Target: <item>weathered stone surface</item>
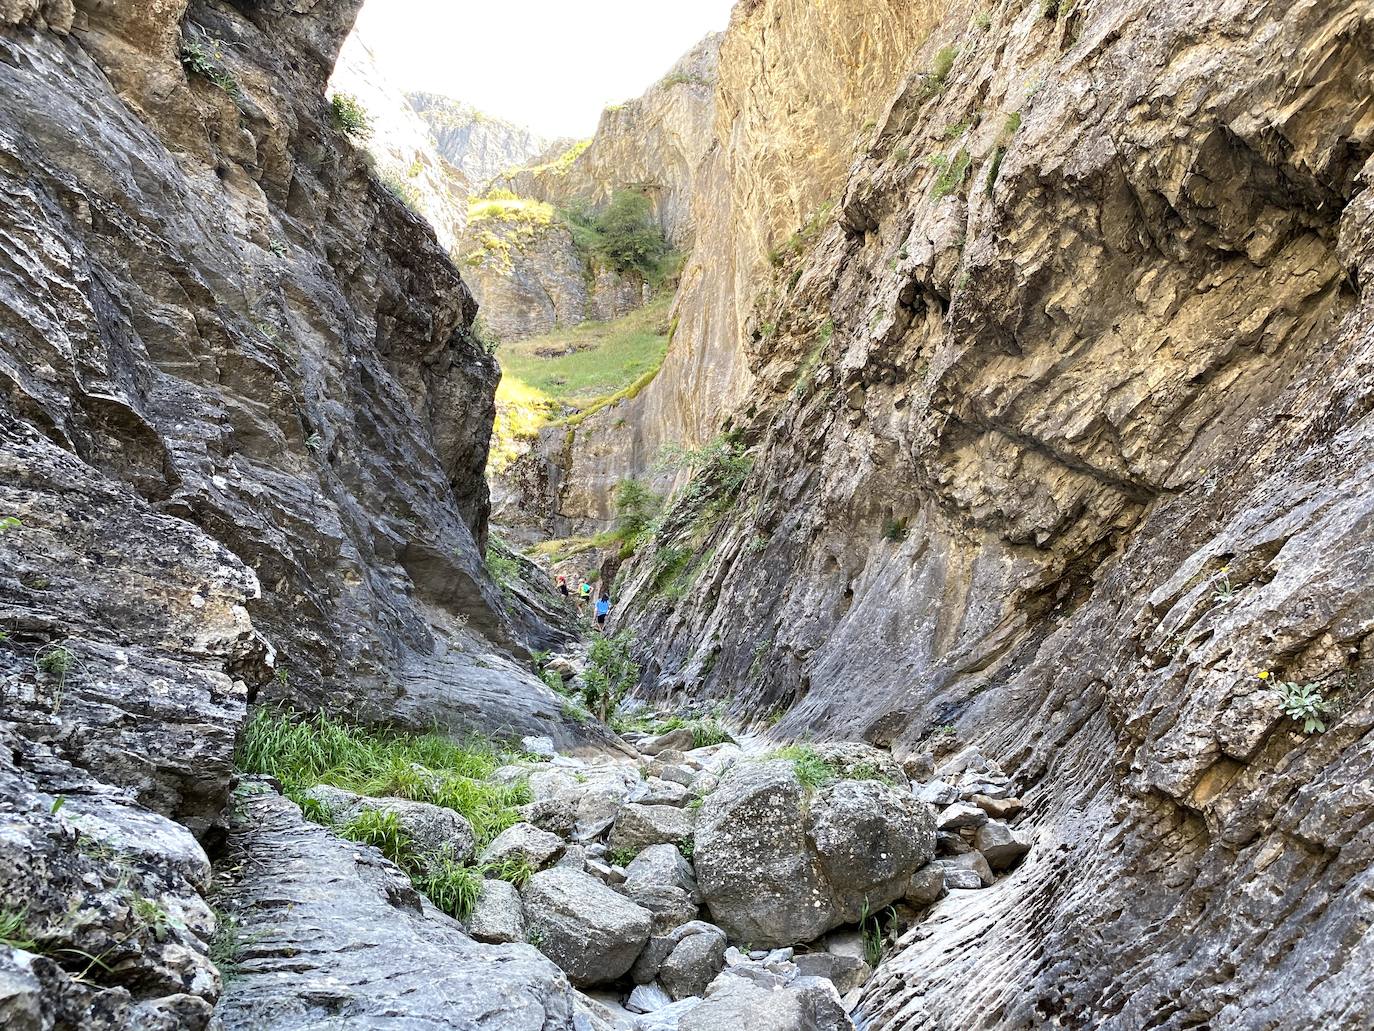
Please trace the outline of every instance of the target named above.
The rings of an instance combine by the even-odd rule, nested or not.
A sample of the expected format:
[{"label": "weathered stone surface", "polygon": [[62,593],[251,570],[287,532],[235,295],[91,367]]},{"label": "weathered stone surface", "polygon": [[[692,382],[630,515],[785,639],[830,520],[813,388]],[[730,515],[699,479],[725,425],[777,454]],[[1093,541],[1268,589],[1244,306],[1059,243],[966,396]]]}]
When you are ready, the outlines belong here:
[{"label": "weathered stone surface", "polygon": [[949,858],[936,859],[933,864],[943,869],[946,887],[964,889],[984,887],[993,883],[994,875],[986,859],[978,851],[972,851]]},{"label": "weathered stone surface", "polygon": [[863,958],[827,952],[813,952],[795,955],[792,960],[801,975],[824,978],[834,984],[837,992],[842,996],[862,986],[872,974],[872,969]]},{"label": "weathered stone surface", "polygon": [[1028,835],[1015,832],[999,821],[990,821],[978,829],[975,840],[976,848],[983,856],[992,870],[996,872],[1003,872],[1012,868],[1030,851],[1031,843]]},{"label": "weathered stone surface", "polygon": [[988,815],[983,809],[975,805],[959,802],[946,807],[939,812],[937,819],[937,825],[940,831],[945,832],[955,831],[965,828],[973,828],[980,827],[988,821]]},{"label": "weathered stone surface", "polygon": [[[414,92],[407,95],[407,101],[428,126],[443,157],[475,184],[485,184],[506,170],[522,166],[556,144],[525,128],[485,113],[464,102],[433,93]],[[361,31],[367,32],[372,17],[365,14],[359,21]]]},{"label": "weathered stone surface", "polygon": [[746,763],[731,770],[702,807],[695,836],[694,863],[701,895],[712,916],[734,939],[761,945],[780,945],[810,941],[839,924],[856,921],[864,910],[873,911],[902,896],[910,876],[934,855],[933,811],[902,790],[873,781],[840,781],[807,797],[789,761]]},{"label": "weathered stone surface", "polygon": [[651,845],[680,842],[692,836],[696,812],[675,806],[626,804],[616,815],[609,842],[613,850],[623,849],[637,852]]},{"label": "weathered stone surface", "polygon": [[440,863],[445,856],[463,864],[473,858],[476,844],[475,834],[467,819],[454,810],[427,803],[397,798],[363,796],[327,785],[318,785],[305,792],[305,797],[313,801],[330,821],[337,825],[345,824],[362,812],[375,812],[395,815],[399,826],[411,841],[417,853]]},{"label": "weathered stone surface", "polygon": [[228,842],[229,853],[242,864],[241,878],[228,885],[223,903],[237,922],[242,949],[216,1013],[227,1031],[268,1026],[278,1029],[305,1029],[340,1021],[360,1026],[463,1027],[487,1024],[495,1028],[530,1031],[572,1026],[574,1002],[567,980],[552,963],[528,945],[480,945],[466,935],[459,924],[425,902],[402,873],[371,850],[339,840],[328,831],[302,820],[296,806],[274,794],[262,793],[240,799]]},{"label": "weathered stone surface", "polygon": [[[619,611],[635,628],[658,698],[684,686],[758,716],[783,708],[782,736],[894,737],[894,750],[939,749],[946,737],[1004,756],[1034,813],[1038,849],[1053,861],[1022,864],[994,890],[922,925],[922,937],[881,969],[862,1006],[875,1027],[1033,1026],[1048,1021],[1109,1026],[1316,1026],[1374,1021],[1356,970],[1370,952],[1366,936],[1342,932],[1374,916],[1359,888],[1374,865],[1350,799],[1367,796],[1371,433],[1369,418],[1374,231],[1367,99],[1369,12],[1364,4],[1152,5],[1136,0],[1095,0],[1049,18],[1031,7],[993,11],[983,34],[972,10],[933,4],[890,16],[929,40],[903,65],[915,73],[880,102],[839,206],[839,224],[778,278],[749,277],[746,295],[764,294],[756,337],[728,362],[679,359],[695,374],[675,385],[672,359],[640,404],[701,398],[731,360],[748,363],[754,380],[731,425],[751,447],[752,471],[689,594],[665,606],[630,577]],[[1320,687],[1344,707],[1323,733],[1303,735],[1255,673]],[[970,165],[949,191],[925,154],[961,163]],[[923,78],[945,46],[959,50],[944,84]],[[786,2],[762,2],[751,14],[772,29]],[[863,408],[850,409],[846,394],[861,383]]]},{"label": "weathered stone surface", "polygon": [[853,921],[902,895],[910,875],[933,857],[935,849],[934,813],[930,806],[914,801],[907,791],[878,782],[842,780],[818,792],[810,803],[807,833],[824,876],[829,880],[834,896],[833,911],[838,923]]},{"label": "weathered stone surface", "polygon": [[654,756],[669,750],[674,750],[681,752],[692,747],[694,740],[692,731],[686,728],[679,728],[639,742],[636,747],[642,754]]},{"label": "weathered stone surface", "polygon": [[658,977],[674,1001],[693,996],[701,996],[723,966],[727,942],[725,934],[719,931],[709,931],[684,936],[660,967]]},{"label": "weathered stone surface", "polygon": [[918,907],[929,905],[938,900],[946,894],[945,874],[944,868],[933,862],[923,867],[910,877],[903,897],[906,902]]},{"label": "weathered stone surface", "polygon": [[586,874],[556,868],[534,875],[522,893],[528,931],[539,943],[539,949],[553,960],[576,984],[597,984],[615,980],[627,972],[648,940],[652,914]]},{"label": "weathered stone surface", "polygon": [[829,981],[812,977],[798,977],[794,969],[790,977],[754,970],[747,966],[727,968],[713,981],[704,1000],[685,1014],[678,1023],[679,1031],[737,1031],[743,1027],[754,1031],[853,1031],[854,1025],[846,1014],[834,987]]},{"label": "weathered stone surface", "polygon": [[471,913],[466,922],[468,933],[477,941],[496,944],[517,943],[526,941],[526,933],[522,902],[518,890],[509,882],[489,878],[484,881]]},{"label": "weathered stone surface", "polygon": [[566,847],[566,842],[556,835],[542,830],[532,824],[522,823],[511,826],[497,836],[482,850],[480,858],[485,863],[497,863],[513,860],[525,860],[534,870],[540,870],[556,861]]}]

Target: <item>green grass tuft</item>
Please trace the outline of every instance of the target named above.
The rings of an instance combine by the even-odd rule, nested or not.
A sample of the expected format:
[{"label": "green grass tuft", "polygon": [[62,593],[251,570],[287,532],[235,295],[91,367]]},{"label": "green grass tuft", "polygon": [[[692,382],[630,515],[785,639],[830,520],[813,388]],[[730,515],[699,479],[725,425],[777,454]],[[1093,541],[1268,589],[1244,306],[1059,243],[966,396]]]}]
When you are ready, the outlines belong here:
[{"label": "green grass tuft", "polygon": [[767,760],[786,760],[791,761],[799,781],[806,787],[812,789],[820,788],[832,783],[839,778],[838,770],[809,745],[788,745],[766,754],[763,758]]}]

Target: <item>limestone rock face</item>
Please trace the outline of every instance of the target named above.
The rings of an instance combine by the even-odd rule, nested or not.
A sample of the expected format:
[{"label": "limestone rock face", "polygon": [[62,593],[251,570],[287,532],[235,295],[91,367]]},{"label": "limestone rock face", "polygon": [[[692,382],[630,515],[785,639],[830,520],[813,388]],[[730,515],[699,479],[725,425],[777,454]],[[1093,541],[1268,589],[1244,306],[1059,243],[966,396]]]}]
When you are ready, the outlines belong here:
[{"label": "limestone rock face", "polygon": [[469,178],[438,152],[428,126],[399,90],[380,72],[364,31],[360,26],[348,37],[340,53],[330,84],[331,92],[349,94],[367,111],[370,133],[360,142],[374,161],[377,177],[384,186],[430,223],[441,247],[454,254],[467,222],[467,200],[472,188]]},{"label": "limestone rock face", "polygon": [[480,305],[483,322],[501,340],[516,340],[548,333],[558,327],[617,318],[641,307],[649,295],[649,287],[637,276],[595,266],[575,246],[568,228],[555,217],[547,222],[524,219],[474,218],[458,244],[464,276]]},{"label": "limestone rock face", "polygon": [[563,207],[577,201],[601,209],[619,189],[635,189],[650,199],[664,236],[678,249],[689,249],[696,233],[696,217],[693,200],[704,163],[713,146],[719,54],[723,36],[712,33],[683,56],[667,74],[640,97],[605,109],[593,139],[540,164],[520,169],[497,180],[495,185]]},{"label": "limestone rock face", "polygon": [[471,182],[480,187],[507,170],[520,167],[552,150],[562,152],[572,141],[550,141],[522,127],[484,113],[467,103],[433,93],[415,92],[406,95],[409,103],[428,127],[442,156],[455,167]]},{"label": "limestone rock face", "polygon": [[[882,966],[860,1007],[870,1028],[992,1026],[1362,1026],[1374,1018],[1361,978],[1374,910],[1360,889],[1374,868],[1367,832],[1368,760],[1374,439],[1367,400],[1373,388],[1374,125],[1368,104],[1374,13],[1368,4],[1153,5],[1135,0],[1098,0],[1046,18],[1041,4],[971,13],[955,6],[914,13],[911,74],[871,110],[875,125],[840,192],[835,223],[751,287],[771,294],[745,352],[754,383],[733,424],[751,451],[752,473],[721,524],[702,536],[700,589],[668,605],[649,596],[653,555],[642,555],[619,611],[644,643],[645,677],[663,696],[685,685],[752,713],[784,712],[780,733],[864,738],[945,759],[961,743],[993,744],[1023,785],[1036,850],[971,908],[941,902],[917,941]],[[1314,686],[1334,706],[1320,733],[1286,717],[1274,680]],[[674,384],[674,357],[642,400],[703,394]],[[686,310],[677,340],[693,339]]]},{"label": "limestone rock face", "polygon": [[[625,477],[647,475],[664,488],[673,477],[649,469],[665,444],[699,445],[717,435],[722,415],[749,395],[752,381],[745,344],[772,250],[787,250],[789,237],[806,226],[826,226],[863,138],[910,67],[911,58],[928,29],[933,0],[910,3],[897,0],[766,0],[737,6],[728,32],[720,40],[715,92],[710,114],[715,123],[691,182],[691,249],[682,272],[673,345],[657,378],[636,397],[598,412],[575,427],[570,443],[563,432],[545,434],[525,462],[534,468],[516,471],[530,497],[527,510],[552,512],[564,527],[603,529],[612,511],[613,487]],[[616,147],[617,161],[633,160]],[[573,167],[578,168],[593,153],[591,148]],[[615,124],[603,115],[603,132]]]},{"label": "limestone rock face", "polygon": [[[506,733],[544,733],[566,746],[582,736],[559,715],[559,699],[505,659],[478,656],[538,643],[538,620],[508,613],[482,562],[488,500],[484,477],[497,368],[467,332],[476,306],[432,230],[372,177],[366,158],[334,128],[325,87],[360,2],[124,3],[0,3],[0,493],[0,699],[18,779],[6,796],[25,799],[22,834],[0,835],[0,867],[52,860],[49,888],[15,887],[49,956],[32,962],[3,948],[5,968],[26,984],[23,1005],[66,1026],[91,1026],[81,1006],[98,1005],[111,1028],[205,1027],[220,984],[206,957],[214,922],[199,894],[208,889],[195,837],[209,831],[228,797],[235,739],[251,698],[333,707],[356,717]],[[70,976],[93,969],[72,947],[103,958],[96,999]],[[154,845],[177,860],[141,858]],[[130,861],[141,871],[117,887]],[[45,803],[52,820],[29,819]]]}]

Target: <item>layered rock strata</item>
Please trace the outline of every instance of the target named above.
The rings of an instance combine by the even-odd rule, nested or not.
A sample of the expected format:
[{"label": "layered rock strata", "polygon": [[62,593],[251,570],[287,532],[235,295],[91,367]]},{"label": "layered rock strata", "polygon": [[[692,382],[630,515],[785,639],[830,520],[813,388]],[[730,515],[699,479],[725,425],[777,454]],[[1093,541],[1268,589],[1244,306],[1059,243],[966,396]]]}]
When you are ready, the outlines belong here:
[{"label": "layered rock strata", "polygon": [[[729,506],[681,512],[666,545],[701,555],[691,585],[672,601],[655,591],[655,559],[641,560],[631,589],[653,689],[716,693],[742,711],[780,714],[784,730],[859,737],[917,751],[964,739],[988,744],[1031,789],[1038,851],[978,908],[949,916],[880,973],[862,1007],[871,1027],[1360,1027],[1374,1020],[1358,971],[1369,949],[1367,816],[1371,599],[1371,306],[1372,7],[1362,3],[1183,8],[1122,1],[1072,5],[1001,5],[917,19],[928,40],[878,120],[836,210],[837,222],[752,289],[766,296],[747,350],[756,388],[734,420],[754,471]],[[1325,731],[1289,714],[1315,693]]]}]

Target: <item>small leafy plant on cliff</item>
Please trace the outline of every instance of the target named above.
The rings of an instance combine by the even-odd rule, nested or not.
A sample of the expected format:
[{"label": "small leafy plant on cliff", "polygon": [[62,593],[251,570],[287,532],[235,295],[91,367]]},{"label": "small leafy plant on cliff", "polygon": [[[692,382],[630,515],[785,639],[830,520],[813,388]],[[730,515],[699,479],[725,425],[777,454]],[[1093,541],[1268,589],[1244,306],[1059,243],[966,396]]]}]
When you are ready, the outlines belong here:
[{"label": "small leafy plant on cliff", "polygon": [[960,148],[953,158],[937,157],[931,163],[938,173],[931,195],[933,200],[937,202],[954,193],[961,188],[968,174],[972,161],[970,153],[966,148]]},{"label": "small leafy plant on cliff", "polygon": [[485,562],[486,569],[493,580],[497,584],[508,599],[512,597],[515,586],[520,580],[521,567],[520,562],[508,546],[499,538],[493,535],[489,539]]},{"label": "small leafy plant on cliff", "polygon": [[347,93],[336,93],[331,99],[331,119],[336,129],[355,140],[365,140],[372,135],[371,119],[366,109],[357,98]]},{"label": "small leafy plant on cliff", "polygon": [[930,97],[938,93],[943,89],[954,66],[958,55],[958,49],[951,44],[940,49],[933,58],[931,68],[924,77],[922,92],[923,96]]},{"label": "small leafy plant on cliff", "polygon": [[34,659],[35,668],[51,688],[51,699],[54,712],[59,711],[61,707],[68,676],[78,665],[78,660],[72,650],[62,644],[51,644],[40,649]]},{"label": "small leafy plant on cliff", "polygon": [[180,60],[187,72],[205,78],[236,101],[242,97],[242,90],[234,76],[229,72],[226,62],[226,44],[199,27],[193,27],[182,40],[180,48]]},{"label": "small leafy plant on cliff", "polygon": [[1300,684],[1279,679],[1266,670],[1262,670],[1258,675],[1277,696],[1284,713],[1291,720],[1302,725],[1305,734],[1323,733],[1327,729],[1325,719],[1335,706],[1323,697],[1320,683]]}]

